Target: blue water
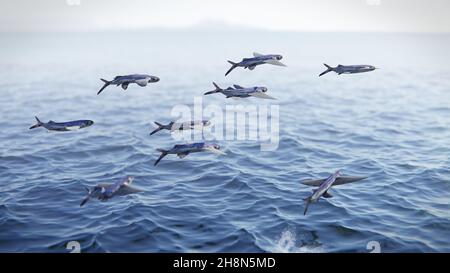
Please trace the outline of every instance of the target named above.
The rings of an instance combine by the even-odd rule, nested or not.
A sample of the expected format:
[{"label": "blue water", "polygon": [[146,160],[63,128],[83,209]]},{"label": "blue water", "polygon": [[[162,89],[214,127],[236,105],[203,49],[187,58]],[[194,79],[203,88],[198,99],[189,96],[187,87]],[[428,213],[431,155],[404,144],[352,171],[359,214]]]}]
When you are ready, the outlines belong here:
[{"label": "blue water", "polygon": [[[155,30],[150,31],[87,33],[0,33],[0,252],[68,252],[65,245],[70,241],[79,241],[82,252],[370,252],[366,247],[370,241],[378,241],[382,252],[450,252],[450,75],[449,61],[450,35],[424,34],[292,33],[247,31],[232,32]],[[192,105],[194,97],[212,89],[212,80],[222,85],[266,86],[277,101],[250,99],[238,102],[246,104],[278,104],[280,111],[280,143],[276,151],[260,151],[260,143],[253,141],[219,141],[227,156],[203,153],[193,154],[183,159],[168,155],[156,168],[153,164],[159,154],[155,148],[169,148],[177,142],[166,131],[149,137],[153,121],[170,121],[172,107],[177,104]],[[304,179],[324,177],[339,168],[347,175],[370,176],[366,181],[331,189],[334,197],[311,205],[307,215],[303,216],[304,200],[312,190],[299,182]],[[133,174],[135,186],[145,191],[137,194],[114,198],[106,202],[92,200],[80,209],[79,204],[85,195],[84,187],[122,179]],[[252,71],[236,69],[226,79],[223,75],[229,67],[226,61],[251,55],[252,51],[282,54],[288,67],[262,66]],[[96,93],[103,83],[98,79],[133,73],[146,73],[160,77],[161,81],[142,88],[131,84],[126,92],[109,86],[99,97]],[[41,128],[29,131],[36,115],[43,121],[95,120],[95,125],[75,132],[51,133]],[[366,74],[316,77],[324,69],[323,64],[373,64],[381,69]],[[204,102],[223,106],[235,102],[219,95],[204,97]]]}]

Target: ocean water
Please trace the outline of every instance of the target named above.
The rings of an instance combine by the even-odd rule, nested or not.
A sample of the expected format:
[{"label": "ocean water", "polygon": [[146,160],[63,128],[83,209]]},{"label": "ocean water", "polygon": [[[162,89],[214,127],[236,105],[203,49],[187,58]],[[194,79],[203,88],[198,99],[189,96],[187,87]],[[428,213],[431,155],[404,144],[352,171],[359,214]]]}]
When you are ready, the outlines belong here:
[{"label": "ocean water", "polygon": [[[450,252],[450,76],[449,60],[450,34],[299,33],[234,30],[191,29],[78,33],[0,33],[0,252],[69,252],[66,246],[69,241],[78,241],[82,252],[370,252],[371,245],[378,245],[381,252]],[[178,142],[166,131],[150,136],[153,121],[169,122],[174,105],[192,106],[195,98],[212,89],[212,80],[225,87],[232,84],[266,86],[277,101],[250,99],[236,101],[217,95],[203,97],[203,104],[231,105],[279,105],[279,145],[275,151],[261,151],[259,141],[218,140],[227,155],[220,156],[204,153],[193,154],[183,159],[167,155],[156,168],[153,163],[159,155],[156,148],[169,148]],[[299,183],[304,179],[325,177],[339,168],[347,175],[369,176],[365,181],[332,188],[333,197],[311,205],[307,215],[303,215],[305,197],[311,194],[311,188]],[[134,185],[144,191],[137,194],[113,198],[106,202],[91,200],[83,207],[78,206],[85,195],[84,187],[123,179],[127,174],[135,177]],[[287,67],[261,66],[252,71],[237,69],[227,77],[223,76],[229,66],[226,60],[238,61],[254,52],[282,54]],[[126,92],[116,87],[109,87],[98,97],[96,93],[103,83],[98,79],[133,73],[146,73],[160,77],[161,81],[143,88],[131,84]],[[52,133],[42,129],[28,130],[35,123],[34,115],[45,121],[94,120],[94,126],[75,132]],[[381,69],[369,73],[339,76],[331,73],[319,78],[324,62],[334,66],[338,64],[373,64]]]}]

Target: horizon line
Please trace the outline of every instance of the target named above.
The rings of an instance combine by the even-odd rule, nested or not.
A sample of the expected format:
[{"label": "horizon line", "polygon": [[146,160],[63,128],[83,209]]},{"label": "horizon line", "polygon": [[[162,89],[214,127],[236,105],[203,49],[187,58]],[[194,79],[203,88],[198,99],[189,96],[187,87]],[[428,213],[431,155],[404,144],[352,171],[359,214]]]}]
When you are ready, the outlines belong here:
[{"label": "horizon line", "polygon": [[328,34],[337,33],[360,34],[444,34],[450,34],[450,31],[432,31],[394,30],[390,31],[382,30],[384,31],[368,30],[285,30],[245,27],[238,26],[224,27],[215,27],[193,26],[179,27],[157,26],[151,27],[118,28],[77,29],[28,29],[4,30],[0,29],[0,33],[4,34],[13,33],[96,33],[119,32],[129,32],[152,31],[167,31],[171,32],[184,31],[201,32],[201,31],[233,32],[261,32],[284,33],[319,33]]}]

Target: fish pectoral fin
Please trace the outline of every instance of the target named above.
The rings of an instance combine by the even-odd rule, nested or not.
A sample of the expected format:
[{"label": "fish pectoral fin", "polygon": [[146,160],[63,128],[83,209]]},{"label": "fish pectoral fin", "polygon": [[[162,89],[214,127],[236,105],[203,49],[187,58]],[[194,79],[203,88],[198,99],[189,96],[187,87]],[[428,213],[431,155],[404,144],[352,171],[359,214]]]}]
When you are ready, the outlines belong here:
[{"label": "fish pectoral fin", "polygon": [[226,98],[231,98],[235,100],[239,100],[240,98],[235,96],[229,95],[231,96],[226,96]]},{"label": "fish pectoral fin", "polygon": [[329,191],[325,192],[322,196],[325,198],[330,198],[334,196],[329,193],[327,192]]},{"label": "fish pectoral fin", "polygon": [[122,90],[126,90],[128,87],[128,83],[125,83],[121,84],[121,87],[124,89]]},{"label": "fish pectoral fin", "polygon": [[252,70],[257,66],[254,65],[252,66],[248,66],[249,71],[250,70]]},{"label": "fish pectoral fin", "polygon": [[136,82],[139,86],[143,87],[147,86],[148,81],[144,80],[140,81],[136,81]]},{"label": "fish pectoral fin", "polygon": [[270,99],[275,100],[275,98],[270,96],[265,93],[261,92],[253,92],[255,93],[251,93],[248,95],[255,97],[265,99]]},{"label": "fish pectoral fin", "polygon": [[285,66],[285,67],[287,66],[283,63],[277,60],[268,60],[264,62],[266,63],[279,66]]},{"label": "fish pectoral fin", "polygon": [[188,155],[190,153],[180,153],[176,155],[181,159],[182,159]]},{"label": "fish pectoral fin", "polygon": [[122,186],[115,194],[115,195],[120,196],[136,193],[144,191],[143,190],[129,186]]},{"label": "fish pectoral fin", "polygon": [[78,126],[69,126],[65,127],[66,130],[73,131],[78,130],[82,127]]},{"label": "fish pectoral fin", "polygon": [[226,155],[226,153],[221,150],[212,148],[206,148],[203,150],[211,152],[215,154],[222,155]]},{"label": "fish pectoral fin", "polygon": [[80,207],[85,205],[85,204],[90,198],[89,194],[88,196],[87,196],[81,201],[80,206]]},{"label": "fish pectoral fin", "polygon": [[310,179],[306,180],[305,180],[301,182],[303,184],[309,186],[317,186],[317,187],[321,185],[325,180],[326,179],[319,179],[315,180]]},{"label": "fish pectoral fin", "polygon": [[335,179],[337,180],[333,183],[333,187],[335,186],[342,185],[350,183],[359,182],[357,181],[363,180],[369,178],[366,176],[341,176]]}]

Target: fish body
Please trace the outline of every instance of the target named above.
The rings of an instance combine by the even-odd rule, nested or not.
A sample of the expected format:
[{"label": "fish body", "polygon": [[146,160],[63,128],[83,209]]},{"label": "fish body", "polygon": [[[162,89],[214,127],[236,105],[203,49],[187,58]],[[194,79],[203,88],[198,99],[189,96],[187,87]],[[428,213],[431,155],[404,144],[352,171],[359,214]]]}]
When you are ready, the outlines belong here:
[{"label": "fish body", "polygon": [[125,180],[121,180],[112,184],[99,184],[90,189],[86,187],[87,195],[81,202],[80,206],[83,206],[86,202],[92,198],[98,199],[102,201],[106,201],[115,196],[121,196],[130,194],[140,192],[141,190],[134,188],[130,186],[134,179],[132,176],[128,176]]},{"label": "fish body", "polygon": [[168,130],[172,132],[177,131],[187,130],[202,129],[205,127],[209,126],[211,124],[209,120],[202,120],[198,121],[178,122],[171,122],[166,125],[164,125],[158,122],[154,122],[158,127],[149,134],[152,135],[159,131],[164,130]]},{"label": "fish body", "polygon": [[217,84],[213,82],[213,84],[215,88],[215,90],[209,91],[203,94],[206,95],[217,93],[221,93],[227,97],[225,98],[233,98],[237,99],[242,98],[255,97],[265,99],[276,99],[266,94],[268,90],[266,87],[257,87],[259,86],[245,88],[239,85],[233,85],[233,87],[229,87],[225,89],[220,88]]},{"label": "fish body", "polygon": [[302,184],[309,186],[319,187],[315,190],[314,190],[312,195],[304,199],[306,203],[304,214],[306,214],[309,204],[318,201],[320,197],[329,198],[333,196],[329,193],[329,189],[336,186],[343,185],[356,182],[362,180],[369,178],[365,176],[342,176],[340,169],[327,178],[323,179],[310,179],[302,181]]},{"label": "fish body", "polygon": [[317,202],[321,196],[326,198],[333,197],[327,191],[332,187],[333,183],[335,183],[336,179],[341,176],[340,170],[338,170],[333,174],[332,174],[323,182],[320,185],[317,189],[313,191],[312,195],[305,199],[306,204],[304,212],[304,216],[305,215],[308,209],[310,203]]},{"label": "fish body", "polygon": [[191,153],[203,152],[207,151],[218,154],[225,154],[224,152],[220,150],[220,146],[219,145],[214,143],[210,143],[200,142],[201,143],[182,144],[178,144],[174,146],[171,149],[167,150],[161,149],[157,149],[157,151],[161,152],[161,154],[154,164],[156,166],[160,161],[164,157],[169,154],[176,154],[179,158],[183,158],[190,154]]},{"label": "fish body", "polygon": [[251,58],[243,58],[242,61],[237,63],[232,61],[227,61],[233,66],[225,73],[225,77],[226,76],[233,70],[238,67],[242,67],[245,69],[253,70],[256,66],[264,64],[269,64],[281,66],[287,66],[281,62],[279,61],[283,58],[282,55],[276,54],[268,54],[266,55],[258,53],[255,52]]},{"label": "fish body", "polygon": [[71,131],[78,130],[82,128],[88,127],[94,124],[94,122],[90,120],[80,120],[65,122],[58,122],[50,121],[46,123],[42,122],[37,118],[39,117],[35,117],[37,122],[38,123],[34,125],[29,128],[30,129],[34,129],[39,127],[43,127],[51,131]]},{"label": "fish body", "polygon": [[327,70],[326,70],[320,74],[319,73],[319,77],[323,75],[333,71],[339,75],[344,74],[351,74],[369,72],[378,69],[374,66],[370,65],[343,65],[339,64],[338,66],[334,67],[332,67],[326,64],[323,65],[327,67]]},{"label": "fish body", "polygon": [[129,84],[134,83],[142,87],[146,86],[149,83],[157,82],[160,80],[158,77],[145,74],[130,74],[132,75],[116,76],[113,80],[109,81],[104,79],[100,79],[104,82],[104,84],[97,94],[98,96],[107,86],[112,85],[121,86],[123,90],[127,89]]}]

